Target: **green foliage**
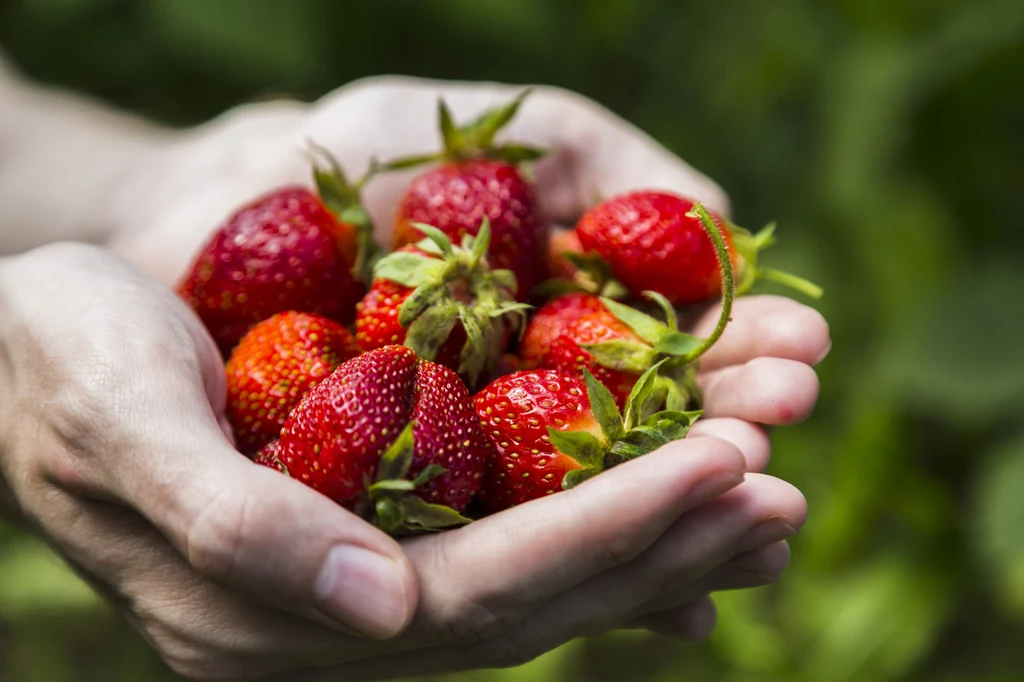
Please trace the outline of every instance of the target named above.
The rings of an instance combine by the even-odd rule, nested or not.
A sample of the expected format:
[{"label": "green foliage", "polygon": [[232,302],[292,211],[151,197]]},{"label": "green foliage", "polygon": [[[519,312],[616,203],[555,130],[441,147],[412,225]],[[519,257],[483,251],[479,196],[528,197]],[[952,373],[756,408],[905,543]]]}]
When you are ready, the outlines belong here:
[{"label": "green foliage", "polygon": [[[1019,259],[1024,250],[1024,88],[1024,4],[1018,0],[775,2],[464,0],[350,2],[247,0],[0,0],[0,43],[35,78],[80,89],[174,125],[199,122],[238,102],[286,93],[309,100],[357,77],[381,73],[550,83],[580,91],[619,112],[722,184],[732,197],[735,223],[754,226],[777,219],[779,242],[764,258],[768,265],[807,276],[829,292],[817,305],[830,321],[835,349],[820,368],[822,395],[817,415],[803,426],[777,431],[771,472],[795,483],[809,496],[811,520],[794,542],[791,568],[775,588],[719,595],[720,625],[709,644],[695,649],[632,631],[574,642],[520,669],[446,677],[467,682],[687,680],[737,682],[1006,681],[1022,679],[1024,624],[1024,432],[1018,414],[1024,398],[1024,280]],[[0,677],[32,682],[168,680],[143,644],[38,544],[9,529],[0,532]]]}]

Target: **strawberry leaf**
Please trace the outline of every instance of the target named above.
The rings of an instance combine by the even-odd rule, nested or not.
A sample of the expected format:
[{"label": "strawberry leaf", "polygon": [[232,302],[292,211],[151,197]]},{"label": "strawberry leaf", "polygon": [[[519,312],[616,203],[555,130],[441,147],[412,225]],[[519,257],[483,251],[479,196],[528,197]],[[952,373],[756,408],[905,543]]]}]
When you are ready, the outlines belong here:
[{"label": "strawberry leaf", "polygon": [[647,369],[640,377],[634,385],[625,403],[624,426],[627,432],[635,428],[640,424],[645,402],[652,396],[657,385],[658,371],[666,360],[662,360]]},{"label": "strawberry leaf", "polygon": [[480,117],[463,127],[460,132],[468,140],[473,152],[490,151],[496,134],[515,117],[524,99],[530,94],[530,89],[526,89],[507,104],[484,112]]},{"label": "strawberry leaf", "polygon": [[644,296],[657,304],[664,315],[668,327],[672,332],[677,331],[678,327],[678,319],[675,309],[665,296],[659,292],[653,290],[643,291]]},{"label": "strawberry leaf", "polygon": [[422,486],[434,478],[442,474],[447,470],[444,467],[437,464],[430,464],[421,471],[411,482],[414,488],[417,488]]},{"label": "strawberry leaf", "polygon": [[668,410],[678,411],[682,411],[686,409],[689,403],[690,397],[683,389],[678,382],[663,376],[659,378],[666,390],[666,396],[665,405]]},{"label": "strawberry leaf", "polygon": [[562,481],[562,488],[566,490],[570,489],[589,479],[598,474],[602,470],[595,468],[584,468],[567,472]]},{"label": "strawberry leaf", "polygon": [[453,246],[448,236],[441,230],[433,226],[423,223],[412,223],[412,227],[414,227],[420,231],[439,248],[444,256],[449,257],[453,255]]},{"label": "strawberry leaf", "polygon": [[666,334],[654,344],[654,349],[657,353],[675,356],[685,356],[699,348],[704,343],[705,339],[683,332],[675,331],[671,331]]},{"label": "strawberry leaf", "polygon": [[516,293],[518,287],[518,283],[514,273],[510,270],[506,269],[491,270],[490,277],[495,287],[508,290],[512,294]]},{"label": "strawberry leaf", "polygon": [[609,298],[600,299],[613,315],[629,327],[639,336],[650,344],[655,345],[666,334],[670,331],[668,326],[641,312],[631,307],[615,301]]},{"label": "strawberry leaf", "polygon": [[442,155],[435,153],[428,154],[412,155],[377,164],[376,167],[378,171],[390,171],[403,170],[420,166],[442,160]]},{"label": "strawberry leaf", "polygon": [[444,295],[444,287],[440,283],[432,282],[421,285],[415,289],[400,307],[398,321],[403,328],[407,328],[426,310],[437,302]]},{"label": "strawberry leaf", "polygon": [[584,368],[584,378],[592,411],[606,438],[611,442],[621,438],[625,431],[622,419],[612,394],[602,383],[598,381],[588,369]]},{"label": "strawberry leaf", "polygon": [[460,158],[464,152],[465,142],[465,136],[461,130],[455,125],[451,111],[443,99],[438,99],[438,119],[443,143],[447,156],[454,158]]},{"label": "strawberry leaf", "polygon": [[415,351],[420,357],[432,361],[440,348],[448,338],[458,318],[457,304],[453,301],[442,298],[435,304],[427,309],[409,326],[404,345]]},{"label": "strawberry leaf", "polygon": [[382,453],[378,467],[377,481],[382,482],[392,480],[404,479],[407,475],[412,462],[414,450],[414,436],[413,432],[414,422],[410,422],[404,428],[392,444]]},{"label": "strawberry leaf", "polygon": [[488,157],[497,159],[513,165],[536,160],[541,158],[548,153],[548,149],[527,146],[518,144],[507,144],[496,147],[488,153]]},{"label": "strawberry leaf", "polygon": [[593,434],[583,431],[560,431],[552,427],[548,427],[548,435],[552,444],[559,452],[570,457],[585,467],[601,466],[605,449],[605,445]]},{"label": "strawberry leaf", "polygon": [[487,255],[491,240],[491,229],[489,219],[484,215],[479,230],[475,238],[472,242],[470,261],[470,267],[475,268],[478,263]]},{"label": "strawberry leaf", "polygon": [[375,516],[374,522],[376,526],[382,530],[389,533],[402,525],[403,519],[403,511],[399,503],[389,497],[382,497],[375,502],[374,508]]},{"label": "strawberry leaf", "polygon": [[656,354],[652,348],[642,343],[619,339],[593,344],[582,344],[581,347],[591,353],[601,366],[611,369],[634,373],[640,373],[651,367],[655,362]]},{"label": "strawberry leaf", "polygon": [[421,254],[398,251],[390,254],[379,260],[374,268],[373,278],[378,279],[386,279],[411,288],[415,288],[429,282],[435,282],[439,280],[445,267],[445,262]]},{"label": "strawberry leaf", "polygon": [[404,518],[404,525],[410,529],[431,531],[469,524],[473,521],[450,507],[443,505],[429,503],[416,496],[408,496],[402,500],[401,504]]}]

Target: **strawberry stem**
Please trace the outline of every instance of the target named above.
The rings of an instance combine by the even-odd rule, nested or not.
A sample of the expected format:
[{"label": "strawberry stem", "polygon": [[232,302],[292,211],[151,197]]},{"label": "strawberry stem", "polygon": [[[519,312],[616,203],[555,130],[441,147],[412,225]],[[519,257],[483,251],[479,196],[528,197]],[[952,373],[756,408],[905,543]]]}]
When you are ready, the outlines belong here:
[{"label": "strawberry stem", "polygon": [[811,298],[816,299],[820,299],[823,294],[823,289],[819,286],[799,276],[772,268],[759,268],[757,273],[760,278],[778,283],[798,291]]},{"label": "strawberry stem", "polygon": [[687,215],[699,219],[712,239],[720,266],[722,283],[722,309],[716,326],[711,335],[704,339],[702,343],[684,356],[684,362],[691,363],[702,355],[716,343],[724,331],[730,319],[733,300],[735,292],[734,274],[729,254],[721,230],[702,204],[695,203]]}]

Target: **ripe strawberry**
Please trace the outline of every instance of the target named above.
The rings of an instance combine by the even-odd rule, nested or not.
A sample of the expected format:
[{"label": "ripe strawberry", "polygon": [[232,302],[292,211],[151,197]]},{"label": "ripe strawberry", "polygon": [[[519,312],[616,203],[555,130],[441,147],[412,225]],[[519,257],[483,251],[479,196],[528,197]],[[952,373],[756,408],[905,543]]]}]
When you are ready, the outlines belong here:
[{"label": "ripe strawberry", "polygon": [[723,264],[722,277],[726,281],[725,294],[718,324],[710,338],[703,339],[678,331],[676,313],[668,299],[658,292],[650,291],[644,293],[662,308],[667,324],[662,323],[635,309],[607,298],[601,298],[602,310],[577,317],[566,324],[562,333],[552,342],[540,361],[542,366],[581,376],[587,369],[612,393],[618,406],[623,407],[639,376],[661,360],[664,364],[658,381],[657,392],[671,410],[684,410],[699,397],[695,379],[696,360],[717,341],[729,320],[733,296],[733,270],[727,254],[723,232],[698,203],[696,207],[703,230],[707,230],[716,254]]},{"label": "ripe strawberry", "polygon": [[358,202],[361,183],[350,185],[333,159],[328,159],[329,169],[315,168],[319,195],[302,186],[281,187],[236,210],[216,232],[197,257],[189,274],[178,286],[179,293],[203,320],[225,357],[251,326],[283,310],[299,310],[318,314],[347,324],[353,320],[356,304],[366,289],[358,277],[372,253],[372,226],[368,215]]},{"label": "ripe strawberry", "polygon": [[400,527],[435,528],[468,521],[456,512],[463,510],[479,486],[486,460],[493,455],[493,448],[483,432],[466,387],[451,370],[422,359],[406,347],[393,345],[374,350],[347,361],[303,398],[286,422],[276,449],[266,448],[261,459],[268,466],[281,466],[291,476],[391,531]]},{"label": "ripe strawberry", "polygon": [[551,369],[524,370],[497,379],[474,397],[477,412],[498,453],[488,463],[480,496],[487,511],[495,512],[571,487],[623,461],[643,455],[672,440],[684,437],[699,412],[660,412],[649,416],[650,398],[655,386],[658,367],[654,366],[645,373],[628,400],[624,414],[619,412],[610,393],[587,371],[583,379]]},{"label": "ripe strawberry", "polygon": [[457,370],[473,386],[483,374],[495,371],[513,328],[527,306],[512,299],[513,276],[508,270],[491,270],[486,255],[491,233],[486,217],[477,237],[465,237],[462,246],[453,246],[446,235],[432,226],[419,225],[419,229],[428,236],[416,246],[407,246],[381,259],[375,266],[373,284],[357,308],[356,336],[362,350],[368,350],[402,342],[423,357]]},{"label": "ripe strawberry", "polygon": [[553,277],[572,280],[579,267],[566,256],[570,254],[582,255],[584,250],[575,229],[560,229],[552,232],[550,238],[548,256],[548,273]]},{"label": "ripe strawberry", "polygon": [[488,255],[495,267],[510,270],[516,275],[518,300],[526,300],[532,288],[545,277],[549,230],[539,211],[533,187],[521,174],[516,163],[539,157],[539,151],[516,145],[495,146],[494,137],[515,115],[526,93],[507,105],[485,113],[476,120],[461,128],[456,128],[445,102],[439,103],[439,117],[444,148],[443,153],[398,160],[385,164],[383,168],[403,168],[430,161],[441,161],[442,164],[415,177],[400,201],[395,219],[394,248],[419,241],[421,237],[414,224],[425,223],[437,227],[454,243],[459,243],[465,235],[476,235],[483,218],[489,219],[493,235]]},{"label": "ripe strawberry", "polygon": [[318,315],[291,311],[275,315],[253,327],[242,339],[231,355],[226,367],[228,390],[227,416],[234,430],[239,450],[250,456],[278,437],[288,415],[304,395],[332,372],[341,363],[359,354],[358,345],[350,332],[338,323]]},{"label": "ripe strawberry", "polygon": [[[636,297],[646,290],[658,291],[676,306],[707,301],[722,293],[721,270],[714,246],[707,238],[702,219],[695,210],[696,203],[692,199],[661,191],[636,191],[603,201],[585,214],[577,224],[576,230],[583,248],[595,251],[609,263],[614,276]],[[755,236],[729,223],[713,212],[707,214],[723,234],[733,267],[737,272],[737,293],[745,293],[759,277],[784,283],[813,297],[819,297],[822,291],[813,284],[792,275],[756,266],[758,253],[773,242],[774,225]]]},{"label": "ripe strawberry", "polygon": [[552,343],[568,329],[569,325],[583,316],[606,309],[597,295],[581,292],[572,292],[555,298],[542,306],[534,313],[527,325],[519,345],[518,355],[526,367],[536,367],[550,350]]}]

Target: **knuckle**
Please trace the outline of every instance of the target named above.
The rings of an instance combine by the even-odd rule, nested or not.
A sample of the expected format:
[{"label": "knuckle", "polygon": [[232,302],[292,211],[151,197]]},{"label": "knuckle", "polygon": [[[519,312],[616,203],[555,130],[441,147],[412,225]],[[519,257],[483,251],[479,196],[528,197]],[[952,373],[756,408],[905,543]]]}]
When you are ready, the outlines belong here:
[{"label": "knuckle", "polygon": [[[455,588],[441,608],[438,618],[440,627],[449,640],[459,643],[472,643],[498,636],[512,627],[518,619],[502,605],[496,595],[480,595]],[[445,541],[441,538],[434,553],[435,575],[456,576],[459,572],[450,560]]]},{"label": "knuckle", "polygon": [[248,496],[231,494],[225,487],[203,504],[188,526],[184,541],[186,557],[193,568],[205,576],[223,581],[230,581],[236,570],[244,536],[249,511]]},{"label": "knuckle", "polygon": [[198,682],[229,682],[241,679],[241,671],[232,659],[221,652],[193,641],[167,626],[156,623],[148,623],[144,629],[156,652],[171,671],[183,679]]}]

